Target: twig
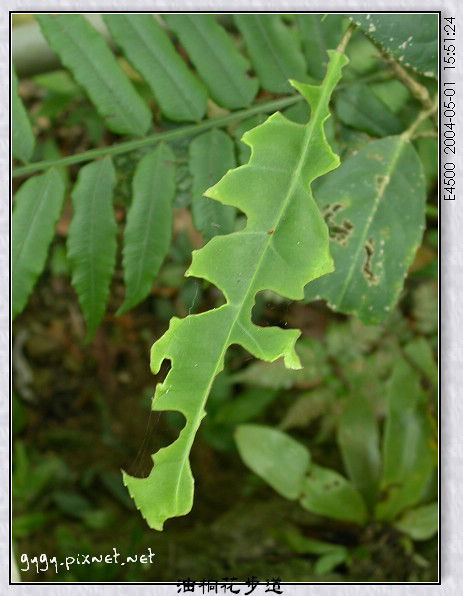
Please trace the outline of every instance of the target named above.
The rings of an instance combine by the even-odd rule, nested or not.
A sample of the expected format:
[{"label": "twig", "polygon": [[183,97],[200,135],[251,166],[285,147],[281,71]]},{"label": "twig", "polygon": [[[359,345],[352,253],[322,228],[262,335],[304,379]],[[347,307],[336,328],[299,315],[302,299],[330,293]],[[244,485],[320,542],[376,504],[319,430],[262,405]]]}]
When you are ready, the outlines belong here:
[{"label": "twig", "polygon": [[354,23],[351,23],[347,29],[341,41],[336,49],[336,51],[340,53],[344,53],[346,47],[354,30],[355,30],[356,26]]},{"label": "twig", "polygon": [[401,135],[404,140],[409,140],[413,138],[415,131],[421,123],[427,118],[437,113],[438,99],[438,95],[436,94],[429,108],[425,109],[420,112],[415,120],[409,128]]},{"label": "twig", "polygon": [[[381,50],[381,59],[386,63],[393,74],[397,79],[405,85],[415,99],[416,99],[422,104],[425,109],[429,110],[433,108],[433,103],[426,88],[415,80],[406,70],[387,53]],[[430,115],[436,130],[438,126],[437,113]]]}]

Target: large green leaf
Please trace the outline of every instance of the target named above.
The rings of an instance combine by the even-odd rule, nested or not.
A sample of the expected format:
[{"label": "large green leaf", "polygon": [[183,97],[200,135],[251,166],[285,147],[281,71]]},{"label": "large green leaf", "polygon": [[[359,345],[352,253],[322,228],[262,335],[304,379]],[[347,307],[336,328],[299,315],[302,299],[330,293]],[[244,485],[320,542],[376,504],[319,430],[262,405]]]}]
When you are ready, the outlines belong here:
[{"label": "large green leaf", "polygon": [[[395,366],[388,388],[388,408],[383,439],[383,470],[381,484],[382,497],[376,508],[375,517],[382,521],[391,521],[406,508],[417,504],[424,487],[437,462],[437,454],[432,421],[428,410],[429,394],[422,386],[420,373],[408,361],[401,359]],[[413,343],[406,347],[406,352],[414,352]]]},{"label": "large green leaf", "polygon": [[324,85],[315,87],[294,82],[294,86],[312,106],[312,118],[306,126],[289,122],[277,112],[262,125],[245,134],[244,141],[253,148],[249,164],[230,171],[205,194],[209,197],[242,210],[248,217],[247,228],[233,234],[216,236],[201,250],[193,252],[193,262],[186,274],[206,279],[222,290],[228,302],[219,308],[181,319],[172,317],[168,331],[153,345],[151,356],[152,372],[156,373],[165,359],[170,360],[172,365],[165,381],[157,386],[151,409],[156,411],[173,410],[182,413],[186,422],[177,440],[153,455],[154,467],[147,478],[135,478],[124,473],[124,481],[137,506],[151,527],[161,530],[166,519],[189,513],[193,502],[193,481],[189,461],[189,454],[196,432],[205,413],[205,406],[214,378],[223,368],[225,352],[230,344],[239,344],[258,358],[270,361],[283,357],[287,367],[297,368],[301,365],[293,347],[300,331],[269,327],[256,327],[250,320],[256,293],[265,288],[293,299],[302,299],[304,285],[310,280],[331,270],[332,264],[328,252],[328,235],[326,227],[311,196],[310,183],[340,163],[326,142],[322,126],[329,115],[328,104],[347,60],[343,54],[332,51]]},{"label": "large green leaf", "polygon": [[233,231],[236,211],[233,207],[223,205],[204,196],[203,193],[212,185],[219,181],[222,176],[236,165],[233,140],[227,134],[219,129],[214,129],[196,137],[190,144],[188,161],[189,169],[193,177],[192,194],[192,214],[194,224],[197,230],[201,231],[206,241],[218,234],[227,234]]},{"label": "large green leaf", "polygon": [[18,80],[14,69],[12,66],[11,91],[11,114],[12,120],[11,125],[12,155],[25,163],[31,158],[35,144],[35,140],[30,122],[28,116],[21,100],[18,94]]},{"label": "large green leaf", "polygon": [[259,425],[250,424],[237,427],[235,434],[235,440],[241,457],[246,465],[270,485],[275,490],[284,497],[288,499],[296,499],[300,497],[304,479],[309,470],[310,456],[308,449],[285,433],[275,429]]},{"label": "large green leaf", "polygon": [[150,126],[151,114],[148,108],[118,65],[115,58],[102,37],[95,30],[81,14],[69,14],[53,16],[46,14],[39,14],[34,16],[39,23],[43,34],[51,48],[59,57],[64,66],[69,69],[76,80],[85,90],[109,129],[117,133],[143,136]]},{"label": "large green leaf", "polygon": [[214,101],[226,108],[235,109],[249,106],[257,93],[258,87],[258,81],[247,77],[246,72],[249,68],[249,63],[237,50],[225,30],[219,25],[213,15],[199,14],[164,14],[163,18],[171,30],[177,35],[200,76],[207,86]]},{"label": "large green leaf", "polygon": [[253,67],[259,78],[262,86],[266,90],[280,95],[292,91],[287,80],[293,78],[300,80],[305,80],[306,65],[302,52],[297,42],[283,22],[280,15],[270,14],[247,14],[233,14],[233,20],[243,36]]},{"label": "large green leaf", "polygon": [[340,520],[352,522],[362,525],[366,523],[368,515],[366,507],[362,497],[353,484],[341,475],[333,470],[313,464],[308,475],[304,481],[302,491],[301,505],[310,512]]},{"label": "large green leaf", "polygon": [[185,62],[176,51],[168,36],[162,28],[150,14],[106,14],[103,18],[114,40],[122,49],[127,58],[143,77],[149,85],[159,105],[161,112],[169,119],[180,122],[201,120],[206,111],[207,92],[205,88],[187,67]]},{"label": "large green leaf", "polygon": [[364,395],[359,394],[351,397],[347,400],[338,424],[338,441],[341,451],[345,468],[349,477],[363,497],[367,505],[371,508],[376,503],[381,467],[381,458],[379,448],[379,433],[378,426],[369,401]]},{"label": "large green leaf", "polygon": [[113,202],[113,194],[116,181],[116,173],[110,157],[85,165],[80,171],[72,193],[73,217],[68,231],[67,242],[67,254],[72,268],[72,284],[77,294],[87,327],[87,340],[91,339],[104,313],[115,264],[117,244],[116,239],[117,228],[114,215]]},{"label": "large green leaf", "polygon": [[330,228],[331,253],[335,263],[335,272],[311,283],[306,289],[306,300],[325,298],[334,310],[356,314],[364,324],[376,324],[387,316],[398,298],[406,273],[420,244],[425,223],[425,183],[422,165],[412,145],[401,136],[383,138],[368,144],[344,162],[339,169],[326,177],[317,188],[314,197]]},{"label": "large green leaf", "polygon": [[12,220],[12,318],[22,311],[33,288],[37,278],[44,268],[50,243],[53,239],[55,227],[61,212],[65,196],[65,185],[62,178],[56,169],[52,168],[43,174],[29,179],[20,187],[15,196]]},{"label": "large green leaf", "polygon": [[404,14],[381,14],[347,14],[362,30],[365,34],[378,44],[387,52],[392,54],[394,58],[404,65],[412,68],[425,76],[437,78],[438,68],[438,48],[439,14],[418,14],[414,13]]},{"label": "large green leaf", "polygon": [[294,15],[297,23],[306,61],[308,73],[315,78],[319,80],[323,78],[328,60],[327,50],[336,46],[341,38],[343,21],[348,22],[342,15],[330,14],[301,14]]},{"label": "large green leaf", "polygon": [[372,136],[377,136],[381,137],[400,133],[403,129],[401,122],[389,108],[367,87],[361,84],[354,84],[339,92],[336,97],[336,113],[341,122],[360,131],[365,132]]},{"label": "large green leaf", "polygon": [[124,233],[123,264],[126,293],[125,300],[117,313],[120,314],[133,307],[147,296],[169,248],[172,231],[172,204],[175,193],[175,156],[168,146],[162,143],[156,149],[146,154],[137,166],[134,177],[132,202],[127,215],[127,221]]}]

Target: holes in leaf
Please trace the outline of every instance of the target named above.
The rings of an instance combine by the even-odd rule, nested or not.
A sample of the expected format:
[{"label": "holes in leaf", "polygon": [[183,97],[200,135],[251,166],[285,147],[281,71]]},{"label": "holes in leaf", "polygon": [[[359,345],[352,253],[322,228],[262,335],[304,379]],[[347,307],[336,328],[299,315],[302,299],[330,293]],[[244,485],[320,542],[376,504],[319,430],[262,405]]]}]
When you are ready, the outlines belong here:
[{"label": "holes in leaf", "polygon": [[290,306],[290,302],[285,298],[269,290],[263,290],[256,294],[255,302],[251,314],[251,322],[260,327],[277,326],[283,329],[287,328],[286,316]]},{"label": "holes in leaf", "polygon": [[363,275],[369,286],[375,286],[379,285],[380,280],[378,276],[373,272],[372,268],[372,264],[373,256],[375,248],[374,242],[374,238],[370,237],[364,244],[365,258],[362,268]]},{"label": "holes in leaf", "polygon": [[347,245],[349,237],[352,235],[354,227],[351,221],[347,219],[343,219],[341,223],[337,223],[333,220],[337,214],[344,209],[344,205],[340,203],[335,203],[325,206],[322,210],[322,215],[324,218],[329,230],[329,238],[343,246]]},{"label": "holes in leaf", "polygon": [[153,466],[152,454],[154,454],[161,449],[175,442],[180,434],[186,423],[186,419],[180,412],[174,411],[154,411],[150,410],[146,426],[144,435],[140,437],[140,446],[137,453],[132,457],[126,471],[131,475],[137,477],[146,478],[149,474]]}]

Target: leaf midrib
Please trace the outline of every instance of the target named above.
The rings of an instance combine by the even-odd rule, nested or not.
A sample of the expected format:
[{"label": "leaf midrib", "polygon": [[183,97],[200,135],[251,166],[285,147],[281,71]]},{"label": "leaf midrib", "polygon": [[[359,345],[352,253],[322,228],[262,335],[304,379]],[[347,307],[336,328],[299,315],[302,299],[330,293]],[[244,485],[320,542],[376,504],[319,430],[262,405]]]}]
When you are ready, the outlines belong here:
[{"label": "leaf midrib", "polygon": [[[185,426],[181,432],[185,432],[187,428],[197,429],[202,419],[201,414],[204,409],[204,405],[211,390],[214,381],[217,375],[220,371],[220,365],[224,358],[230,343],[230,339],[237,323],[239,324],[239,320],[243,307],[247,302],[254,286],[255,279],[260,271],[267,250],[273,239],[273,235],[268,235],[267,241],[262,251],[260,259],[257,261],[253,275],[249,282],[247,287],[244,292],[241,304],[236,310],[236,315],[232,322],[222,349],[218,354],[217,363],[209,383],[204,391],[203,398],[197,409],[194,418],[187,421]],[[295,187],[298,182],[302,168],[308,153],[312,134],[319,117],[318,114],[325,105],[325,98],[328,93],[325,87],[323,88],[319,101],[310,121],[307,125],[307,129],[303,141],[305,149],[301,154],[298,164],[293,173],[286,196],[277,215],[273,229],[277,230],[280,221],[293,194]],[[180,472],[177,478],[175,496],[176,504],[178,501],[178,493],[181,477],[187,461],[188,461],[188,455],[195,437],[195,432],[190,432],[188,438],[185,442],[185,448],[182,455],[182,464]],[[233,308],[233,305],[228,302],[220,309]]]},{"label": "leaf midrib", "polygon": [[367,217],[367,224],[363,229],[362,235],[360,239],[349,269],[348,273],[345,278],[338,300],[338,304],[341,305],[352,279],[355,268],[358,266],[358,259],[374,220],[375,215],[379,207],[382,198],[390,183],[392,174],[400,154],[405,145],[405,140],[401,137],[397,137],[399,142],[391,160],[389,167],[386,171],[383,185],[380,189],[370,212]]}]

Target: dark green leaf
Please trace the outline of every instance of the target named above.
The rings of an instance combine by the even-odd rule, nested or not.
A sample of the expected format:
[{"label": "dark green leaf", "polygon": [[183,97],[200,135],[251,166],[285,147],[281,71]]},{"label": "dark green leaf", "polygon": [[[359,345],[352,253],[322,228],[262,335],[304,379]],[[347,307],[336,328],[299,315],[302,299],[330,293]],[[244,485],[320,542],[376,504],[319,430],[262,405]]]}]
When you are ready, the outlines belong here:
[{"label": "dark green leaf", "polygon": [[29,161],[34,150],[35,140],[27,113],[18,94],[18,80],[14,68],[12,68],[11,109],[11,114],[12,120],[11,124],[12,142],[12,155],[24,162]]},{"label": "dark green leaf", "polygon": [[180,122],[201,120],[206,111],[207,92],[204,87],[187,67],[185,62],[176,51],[168,36],[162,28],[150,14],[106,14],[103,18],[114,40],[122,49],[127,58],[148,83],[159,105],[161,112],[169,119]]},{"label": "dark green leaf", "polygon": [[381,460],[379,448],[379,435],[378,426],[369,401],[364,395],[359,394],[352,396],[347,400],[338,424],[338,441],[341,451],[345,468],[349,477],[362,495],[367,505],[372,508],[376,501],[381,467]]},{"label": "dark green leaf", "polygon": [[156,149],[146,154],[137,166],[133,181],[133,199],[127,215],[127,221],[124,233],[123,264],[126,293],[125,299],[117,314],[124,312],[135,306],[147,296],[169,248],[172,230],[172,204],[175,192],[175,156],[167,145],[160,143]]},{"label": "dark green leaf", "polygon": [[44,268],[50,244],[53,238],[56,224],[61,213],[65,195],[65,186],[62,178],[56,169],[52,168],[42,175],[31,178],[24,183],[15,195],[12,219],[12,318],[22,311],[38,277]]},{"label": "dark green leaf", "polygon": [[421,242],[425,221],[425,185],[422,165],[412,145],[399,136],[386,138],[368,144],[347,160],[334,172],[326,176],[313,195],[330,229],[331,253],[335,263],[334,272],[312,282],[306,288],[306,300],[325,298],[334,310],[356,314],[364,324],[375,324],[386,318],[398,298],[407,271]]},{"label": "dark green leaf", "polygon": [[345,19],[342,15],[330,14],[326,15],[318,14],[296,14],[295,17],[298,27],[309,74],[318,80],[322,80],[325,74],[328,58],[327,50],[336,48],[340,41],[342,36],[342,24]]},{"label": "dark green leaf", "polygon": [[372,136],[376,136],[381,137],[400,133],[403,129],[402,124],[392,111],[366,86],[359,84],[355,84],[339,92],[336,97],[336,112],[341,122],[357,130],[367,133]]},{"label": "dark green leaf", "polygon": [[198,136],[189,145],[189,169],[193,177],[192,194],[192,211],[193,221],[196,229],[202,232],[205,242],[217,234],[227,234],[233,232],[236,213],[236,209],[232,207],[223,205],[204,196],[203,193],[212,185],[219,181],[228,170],[234,168],[236,164],[233,142],[226,133],[218,129],[212,130]]},{"label": "dark green leaf", "polygon": [[234,14],[233,18],[244,39],[247,51],[251,59],[252,65],[260,80],[262,86],[265,90],[279,94],[289,93],[291,88],[287,80],[292,78],[302,81],[306,80],[306,67],[303,55],[297,42],[281,19],[281,15],[271,14],[252,14]]},{"label": "dark green leaf", "polygon": [[367,510],[364,502],[360,494],[352,484],[340,474],[329,468],[325,468],[312,464],[308,477],[304,481],[302,491],[301,505],[311,512],[335,519],[353,522],[363,526],[367,519]]},{"label": "dark green leaf", "polygon": [[35,16],[40,25],[43,34],[51,48],[59,57],[65,67],[69,69],[76,80],[85,90],[110,130],[118,133],[142,136],[147,132],[151,121],[151,113],[117,63],[115,58],[103,39],[81,14],[66,14],[55,16],[40,14]]},{"label": "dark green leaf", "polygon": [[72,284],[77,294],[87,325],[87,340],[91,339],[104,313],[109,291],[109,287],[114,270],[117,246],[116,237],[117,230],[112,202],[116,175],[111,159],[109,157],[84,166],[80,171],[72,193],[73,215],[67,238],[67,253],[72,272]]},{"label": "dark green leaf", "polygon": [[247,466],[269,484],[275,490],[287,499],[296,499],[300,496],[305,475],[308,471],[310,463],[310,453],[303,445],[281,431],[268,427],[249,424],[237,427],[235,434],[236,443],[241,457]]},{"label": "dark green leaf", "polygon": [[186,14],[165,14],[163,18],[171,30],[176,34],[203,81],[209,89],[211,96],[217,104],[230,109],[244,108],[250,105],[258,90],[258,81],[247,77],[246,72],[249,67],[247,60],[240,54],[234,46],[229,36],[222,27],[218,25],[213,15],[199,14],[190,15]]},{"label": "dark green leaf", "polygon": [[347,14],[362,30],[365,34],[377,43],[403,65],[408,66],[425,76],[437,78],[438,68],[438,40],[439,14],[388,14],[382,13],[380,14]]}]

